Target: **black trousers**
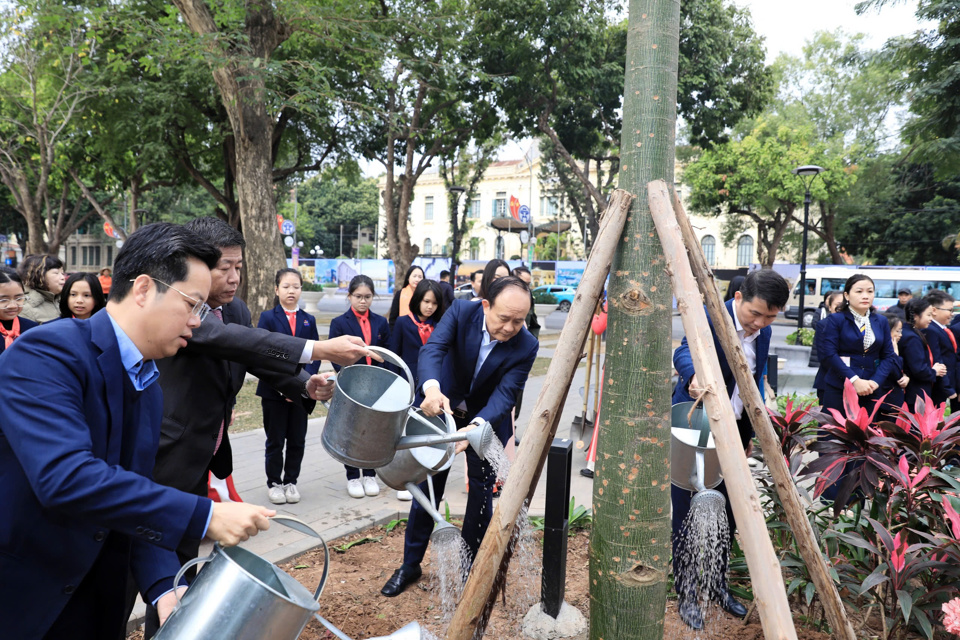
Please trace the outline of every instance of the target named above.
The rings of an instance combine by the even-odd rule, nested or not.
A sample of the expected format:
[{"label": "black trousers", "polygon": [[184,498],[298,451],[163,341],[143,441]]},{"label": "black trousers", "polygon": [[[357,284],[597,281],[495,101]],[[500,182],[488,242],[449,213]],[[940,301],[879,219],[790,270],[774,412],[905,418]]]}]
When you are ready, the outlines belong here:
[{"label": "black trousers", "polygon": [[[265,456],[265,468],[268,487],[286,484],[296,484],[304,455],[308,416],[303,407],[298,404],[284,400],[262,399],[264,427],[266,433]],[[284,447],[286,447],[286,458],[284,458]]]},{"label": "black trousers", "polygon": [[101,553],[45,636],[45,640],[123,640],[126,634],[125,597],[130,569],[130,541],[120,534],[110,533],[106,539]]}]

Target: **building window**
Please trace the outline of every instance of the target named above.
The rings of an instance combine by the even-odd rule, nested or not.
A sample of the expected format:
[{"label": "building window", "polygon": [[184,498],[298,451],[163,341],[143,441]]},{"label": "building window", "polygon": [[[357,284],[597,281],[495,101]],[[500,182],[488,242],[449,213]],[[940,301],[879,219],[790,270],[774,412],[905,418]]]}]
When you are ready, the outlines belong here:
[{"label": "building window", "polygon": [[493,217],[506,217],[507,213],[507,196],[506,192],[496,192],[496,198],[493,203]]},{"label": "building window", "polygon": [[113,265],[113,246],[108,245],[106,253],[107,258],[106,265],[112,267]]},{"label": "building window", "polygon": [[434,218],[434,196],[427,196],[425,199],[424,217],[426,221],[432,221]]},{"label": "building window", "polygon": [[714,237],[710,235],[702,237],[701,245],[708,265],[715,266],[716,262],[715,254],[716,246],[716,242]]},{"label": "building window", "polygon": [[92,265],[99,266],[101,262],[101,248],[98,244],[97,246],[92,247],[92,254],[93,258],[91,264]]},{"label": "building window", "polygon": [[83,267],[88,265],[88,251],[89,247],[83,246],[81,249],[82,259],[81,263]]},{"label": "building window", "polygon": [[479,239],[475,238],[470,238],[470,248],[469,250],[470,260],[479,260],[480,243]]},{"label": "building window", "polygon": [[552,218],[558,216],[558,201],[556,197],[552,197],[542,196],[540,200],[540,216],[543,218]]},{"label": "building window", "polygon": [[433,246],[431,238],[427,238],[424,243],[424,255],[432,255],[433,250]]},{"label": "building window", "polygon": [[742,235],[738,241],[737,248],[737,266],[742,267],[749,266],[752,262],[754,251],[754,242],[753,238],[747,235]]},{"label": "building window", "polygon": [[76,266],[77,264],[77,248],[78,247],[75,246],[71,247],[71,262],[72,266]]},{"label": "building window", "polygon": [[467,218],[476,219],[480,217],[480,212],[481,202],[480,198],[476,198],[471,201],[467,213]]},{"label": "building window", "polygon": [[442,245],[441,246],[440,253],[443,257],[447,257],[448,255],[448,248],[451,244],[451,239],[448,238],[446,243]]},{"label": "building window", "polygon": [[504,259],[505,249],[503,237],[499,234],[496,239],[495,250],[496,254],[495,258],[502,260]]}]

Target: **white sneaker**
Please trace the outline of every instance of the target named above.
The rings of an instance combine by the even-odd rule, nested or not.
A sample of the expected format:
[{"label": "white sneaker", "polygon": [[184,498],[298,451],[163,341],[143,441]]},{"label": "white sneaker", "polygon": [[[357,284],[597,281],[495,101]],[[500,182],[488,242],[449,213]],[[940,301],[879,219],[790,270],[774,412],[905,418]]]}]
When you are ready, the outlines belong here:
[{"label": "white sneaker", "polygon": [[363,476],[362,481],[363,489],[366,495],[371,497],[379,495],[380,489],[375,477],[371,476]]},{"label": "white sneaker", "polygon": [[287,498],[284,489],[283,485],[272,485],[268,491],[268,497],[271,503],[276,504],[284,504],[287,502]]},{"label": "white sneaker", "polygon": [[401,501],[412,501],[412,493],[408,491],[404,490],[398,490],[397,493],[397,499]]},{"label": "white sneaker", "polygon": [[363,498],[365,495],[364,487],[359,478],[355,479],[349,479],[347,482],[347,491],[350,496],[354,498]]},{"label": "white sneaker", "polygon": [[294,484],[287,484],[284,488],[284,492],[287,503],[292,504],[297,503],[302,499],[296,485]]}]

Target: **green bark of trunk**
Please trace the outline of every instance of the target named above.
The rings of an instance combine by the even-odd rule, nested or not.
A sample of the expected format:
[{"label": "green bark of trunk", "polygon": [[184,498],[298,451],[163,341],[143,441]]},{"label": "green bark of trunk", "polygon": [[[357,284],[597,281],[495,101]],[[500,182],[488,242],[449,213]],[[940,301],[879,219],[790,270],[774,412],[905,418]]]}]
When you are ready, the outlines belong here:
[{"label": "green bark of trunk", "polygon": [[630,4],[619,186],[636,195],[621,245],[613,264],[608,289],[609,319],[598,450],[593,498],[594,520],[590,554],[591,636],[592,640],[662,639],[671,552],[670,456],[671,333],[671,291],[662,252],[647,203],[647,183],[658,178],[673,183],[680,0],[631,0]]}]

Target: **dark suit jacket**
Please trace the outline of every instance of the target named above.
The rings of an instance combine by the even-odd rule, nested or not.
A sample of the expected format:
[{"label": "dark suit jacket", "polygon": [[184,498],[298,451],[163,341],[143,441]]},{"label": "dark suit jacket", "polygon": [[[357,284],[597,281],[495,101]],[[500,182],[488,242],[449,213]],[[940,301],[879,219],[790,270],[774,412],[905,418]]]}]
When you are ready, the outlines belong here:
[{"label": "dark suit jacket", "polygon": [[173,550],[184,538],[200,539],[205,529],[211,501],[150,482],[163,411],[160,386],[156,382],[142,392],[135,415],[124,421],[124,371],[115,332],[105,309],[86,321],[68,319],[40,327],[22,336],[0,358],[4,388],[0,398],[0,560],[0,616],[3,637],[29,640],[42,637],[93,565],[109,532],[129,538],[132,571],[142,592],[152,599],[169,589],[180,564]]},{"label": "dark suit jacket", "polygon": [[[850,311],[842,311],[829,315],[820,322],[816,336],[818,355],[824,372],[823,381],[824,387],[842,391],[846,379],[852,378],[855,374],[861,378],[874,381],[882,387],[886,382],[895,367],[893,346],[890,334],[889,323],[885,317],[877,313],[871,313],[869,318],[874,337],[874,341],[865,353],[863,346],[863,337]],[[850,365],[846,364],[843,358],[849,358]],[[904,341],[900,340],[901,355]]]},{"label": "dark suit jacket", "polygon": [[519,395],[522,391],[539,349],[539,342],[524,328],[510,340],[495,345],[474,380],[473,376],[483,338],[484,314],[482,304],[457,299],[439,322],[426,345],[421,348],[418,363],[418,373],[421,383],[435,378],[439,383],[442,393],[448,397],[453,408],[465,401],[469,418],[480,416],[489,421],[503,442],[510,434],[511,428],[509,417]]},{"label": "dark suit jacket", "polygon": [[[675,350],[673,360],[674,366],[678,373],[678,381],[673,393],[672,402],[676,404],[693,400],[688,391],[689,384],[695,372],[686,337],[684,337],[679,347]],[[762,378],[766,371],[766,366],[772,331],[770,327],[763,328],[756,340],[756,370],[754,376],[763,397],[765,392]],[[708,319],[724,382],[727,390],[728,396],[732,396],[736,383],[732,370],[722,349],[708,313]],[[734,300],[732,299],[724,303],[732,319],[734,313],[733,304]]]},{"label": "dark suit jacket", "polygon": [[932,397],[933,387],[936,380],[936,374],[930,363],[931,356],[936,364],[938,353],[933,352],[932,346],[924,344],[917,332],[909,324],[903,323],[903,333],[898,345],[903,362],[903,371],[910,379],[905,391],[905,400],[910,410],[914,410],[915,400],[925,394]]},{"label": "dark suit jacket", "polygon": [[[348,309],[344,314],[333,319],[329,327],[328,338],[331,339],[344,335],[354,336],[363,338],[362,331],[358,320],[352,309]],[[391,331],[387,320],[382,316],[368,311],[371,328],[371,345],[389,349]],[[338,364],[333,364],[335,371],[339,372],[341,368]],[[382,367],[381,363],[372,360],[372,364]]]},{"label": "dark suit jacket", "polygon": [[[21,335],[26,331],[36,327],[41,325],[38,323],[23,317],[19,317],[20,331]],[[0,354],[4,353],[5,347],[5,341],[0,337]]]},{"label": "dark suit jacket", "polygon": [[956,351],[950,338],[947,334],[948,329],[944,329],[932,321],[928,328],[924,330],[928,343],[936,346],[935,356],[939,353],[939,358],[934,360],[947,366],[947,374],[936,379],[932,391],[932,399],[938,404],[946,402],[948,398],[956,393],[956,380],[958,360]]},{"label": "dark suit jacket", "polygon": [[186,491],[199,491],[208,469],[223,479],[232,472],[232,454],[227,431],[215,458],[214,451],[221,423],[229,424],[232,409],[247,372],[269,382],[270,386],[292,399],[301,400],[309,413],[315,404],[300,395],[308,377],[298,364],[306,341],[291,336],[252,328],[250,312],[241,300],[236,299],[222,308],[223,323],[210,313],[185,347],[177,355],[157,362],[164,396],[163,422],[154,476],[158,482]]},{"label": "dark suit jacket", "polygon": [[439,281],[438,283],[441,289],[443,298],[442,303],[442,310],[446,311],[452,304],[455,298],[455,292],[451,283],[444,281]]},{"label": "dark suit jacket", "polygon": [[[258,322],[258,328],[290,336],[290,325],[285,312],[281,306],[277,305],[274,309],[262,312]],[[296,332],[294,337],[310,340],[319,340],[315,317],[298,308],[295,324]],[[282,399],[286,397],[283,393],[274,389],[262,379],[258,384],[256,395],[266,399]],[[304,366],[303,371],[310,375],[317,373],[321,364],[318,360]]]},{"label": "dark suit jacket", "polygon": [[[419,353],[423,345],[417,326],[409,316],[399,317],[390,335],[390,350],[399,356],[409,368],[415,381],[415,385],[419,388],[421,381],[418,376],[418,367]],[[427,322],[433,324],[432,319],[428,317]]]}]

